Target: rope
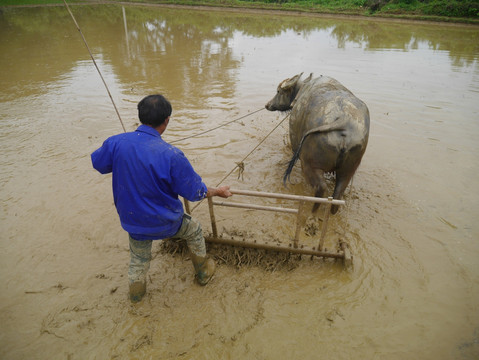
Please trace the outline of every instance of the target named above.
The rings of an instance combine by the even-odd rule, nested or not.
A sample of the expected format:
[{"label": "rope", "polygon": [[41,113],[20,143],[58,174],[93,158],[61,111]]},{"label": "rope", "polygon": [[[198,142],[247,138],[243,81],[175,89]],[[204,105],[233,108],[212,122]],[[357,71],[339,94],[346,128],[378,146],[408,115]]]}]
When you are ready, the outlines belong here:
[{"label": "rope", "polygon": [[[257,144],[240,162],[237,162],[235,167],[225,176],[223,178],[216,186],[218,186],[227,178],[238,168],[239,168],[242,163],[260,146],[274,131],[288,118],[290,114],[288,114]],[[191,209],[191,213],[201,204],[204,199],[200,201]]]},{"label": "rope", "polygon": [[199,136],[218,129],[227,125],[245,118],[258,112],[262,110],[264,110],[264,108],[260,108],[260,109],[254,111],[239,118],[230,121],[213,128],[210,129],[197,134],[186,137],[181,139],[175,140],[168,142],[171,144],[178,142],[195,137]]},{"label": "rope", "polygon": [[63,0],[64,3],[73,20],[73,21],[77,28],[89,53],[92,60],[97,70],[106,89],[112,103],[120,122],[125,133],[126,129],[114,101],[108,87],[96,62],[89,47],[85,38],[74,16],[65,0]]},{"label": "rope", "polygon": [[239,162],[237,164],[218,184],[216,185],[218,186],[228,177],[240,166],[239,164],[243,163],[263,142],[280,126],[289,115],[289,114],[283,118],[258,144]]}]

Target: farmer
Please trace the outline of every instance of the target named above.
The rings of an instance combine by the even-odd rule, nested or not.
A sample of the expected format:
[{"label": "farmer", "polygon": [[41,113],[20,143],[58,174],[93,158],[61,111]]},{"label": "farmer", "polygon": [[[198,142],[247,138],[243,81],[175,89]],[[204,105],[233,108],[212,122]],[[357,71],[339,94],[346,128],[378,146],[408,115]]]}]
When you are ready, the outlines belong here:
[{"label": "farmer", "polygon": [[112,172],[112,184],[114,201],[123,229],[129,233],[130,255],[130,263],[128,272],[129,288],[129,297],[132,302],[140,302],[146,291],[146,275],[149,269],[151,256],[152,240],[169,238],[184,239],[190,251],[195,271],[195,278],[200,285],[206,285],[212,277],[215,270],[215,262],[206,255],[205,242],[200,224],[183,211],[183,207],[178,195],[192,201],[198,201],[206,197],[217,196],[226,198],[232,195],[227,185],[216,188],[207,187],[186,158],[182,151],[164,141],[161,136],[168,126],[172,109],[168,100],[163,95],[149,95],[140,101],[138,105],[139,120],[142,124],[133,132],[119,134],[108,138],[101,147],[91,154],[93,167],[103,174]]}]

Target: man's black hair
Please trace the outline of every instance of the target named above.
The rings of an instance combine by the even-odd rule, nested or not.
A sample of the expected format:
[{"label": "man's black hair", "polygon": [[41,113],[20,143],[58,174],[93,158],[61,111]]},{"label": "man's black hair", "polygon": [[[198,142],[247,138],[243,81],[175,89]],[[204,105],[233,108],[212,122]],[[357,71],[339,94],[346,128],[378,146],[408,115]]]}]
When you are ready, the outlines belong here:
[{"label": "man's black hair", "polygon": [[137,106],[139,119],[142,124],[149,125],[155,128],[159,126],[171,115],[172,111],[172,107],[169,101],[162,95],[157,94],[147,96],[140,101]]}]

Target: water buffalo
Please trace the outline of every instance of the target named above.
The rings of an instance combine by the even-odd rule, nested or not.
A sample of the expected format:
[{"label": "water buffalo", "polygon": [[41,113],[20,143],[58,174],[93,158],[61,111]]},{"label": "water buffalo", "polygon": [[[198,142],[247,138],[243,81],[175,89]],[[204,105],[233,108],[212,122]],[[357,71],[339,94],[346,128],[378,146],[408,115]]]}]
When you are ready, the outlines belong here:
[{"label": "water buffalo", "polygon": [[[266,105],[266,109],[273,111],[291,111],[289,122],[289,132],[291,145],[294,153],[282,180],[286,183],[297,159],[301,160],[302,169],[307,181],[314,187],[316,197],[323,197],[326,186],[324,174],[330,172],[336,172],[336,181],[333,195],[334,199],[340,199],[360,163],[368,142],[370,117],[367,106],[336,80],[330,77],[322,76],[312,79],[312,73],[307,79],[300,81],[302,73],[280,83],[277,89],[277,93]],[[335,214],[339,206],[332,206],[331,213]],[[314,205],[313,212],[318,208]]]}]

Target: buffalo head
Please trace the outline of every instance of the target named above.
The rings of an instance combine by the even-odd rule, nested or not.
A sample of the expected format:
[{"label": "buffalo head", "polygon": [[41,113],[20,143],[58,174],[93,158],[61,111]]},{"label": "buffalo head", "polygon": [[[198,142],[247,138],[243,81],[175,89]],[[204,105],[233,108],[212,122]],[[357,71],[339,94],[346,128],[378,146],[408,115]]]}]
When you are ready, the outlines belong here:
[{"label": "buffalo head", "polygon": [[312,74],[307,78],[303,81],[299,81],[303,73],[302,73],[290,78],[286,79],[281,82],[278,86],[276,95],[265,105],[266,109],[270,111],[284,111],[291,110],[294,104],[294,100],[298,92],[303,84],[311,80]]}]

